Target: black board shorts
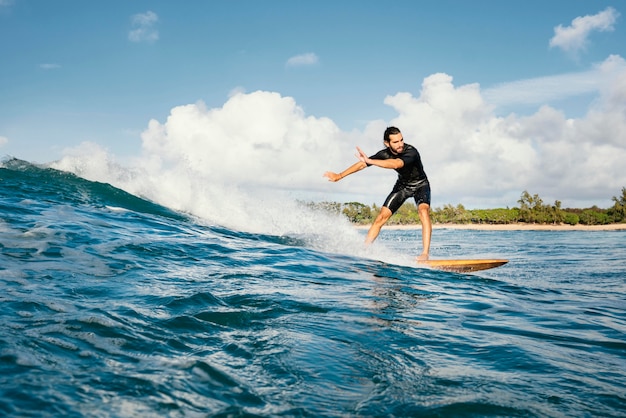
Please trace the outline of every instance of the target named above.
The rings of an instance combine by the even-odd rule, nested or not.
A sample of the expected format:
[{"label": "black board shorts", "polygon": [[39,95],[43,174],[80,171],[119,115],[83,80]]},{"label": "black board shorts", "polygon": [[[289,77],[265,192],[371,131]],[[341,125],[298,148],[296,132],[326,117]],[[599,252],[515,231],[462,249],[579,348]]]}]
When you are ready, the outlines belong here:
[{"label": "black board shorts", "polygon": [[426,182],[417,187],[395,186],[392,192],[387,197],[383,206],[389,208],[393,214],[398,210],[407,199],[413,197],[417,206],[423,203],[430,205],[431,195],[430,183]]}]

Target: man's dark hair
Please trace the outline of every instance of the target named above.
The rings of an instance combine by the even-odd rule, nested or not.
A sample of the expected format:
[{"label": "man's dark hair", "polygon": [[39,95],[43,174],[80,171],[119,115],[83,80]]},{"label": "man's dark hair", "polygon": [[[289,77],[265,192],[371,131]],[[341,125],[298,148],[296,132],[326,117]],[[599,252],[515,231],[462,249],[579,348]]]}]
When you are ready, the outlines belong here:
[{"label": "man's dark hair", "polygon": [[385,142],[389,142],[390,140],[390,135],[393,135],[401,133],[401,132],[397,127],[391,126],[389,127],[387,127],[384,133],[384,137],[383,140]]}]

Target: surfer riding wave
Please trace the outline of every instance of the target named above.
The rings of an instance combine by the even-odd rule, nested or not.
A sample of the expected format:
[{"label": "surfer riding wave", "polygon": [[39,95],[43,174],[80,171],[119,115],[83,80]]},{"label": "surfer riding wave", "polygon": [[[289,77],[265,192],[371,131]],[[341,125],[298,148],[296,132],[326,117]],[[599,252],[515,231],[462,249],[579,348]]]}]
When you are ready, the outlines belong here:
[{"label": "surfer riding wave", "polygon": [[388,127],[385,131],[383,137],[384,149],[369,157],[357,146],[357,154],[358,161],[340,173],[326,171],[324,175],[329,181],[336,182],[352,174],[372,165],[387,169],[394,169],[398,174],[398,178],[391,192],[387,197],[380,212],[368,231],[365,243],[371,243],[377,238],[381,229],[389,219],[402,205],[408,199],[413,197],[416,203],[422,228],[422,236],[423,252],[418,256],[418,260],[428,260],[432,233],[432,225],[430,217],[430,200],[431,196],[430,185],[422,164],[420,154],[414,146],[405,143],[401,131],[396,127]]}]

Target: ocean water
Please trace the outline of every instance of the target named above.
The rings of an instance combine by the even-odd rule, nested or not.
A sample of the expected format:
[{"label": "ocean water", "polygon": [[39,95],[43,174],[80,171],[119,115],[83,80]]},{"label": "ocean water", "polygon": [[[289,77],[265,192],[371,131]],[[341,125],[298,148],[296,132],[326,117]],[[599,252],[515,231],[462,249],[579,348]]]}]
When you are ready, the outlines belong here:
[{"label": "ocean water", "polygon": [[[181,209],[155,193],[131,194],[115,186],[17,160],[6,160],[0,170],[0,415],[10,417],[202,417],[210,416],[295,417],[448,417],[625,417],[626,408],[626,232],[434,230],[432,257],[508,258],[509,265],[471,275],[441,272],[413,266],[411,259],[420,250],[420,230],[384,230],[374,247],[362,248],[363,232],[334,217],[295,205],[282,214],[269,207],[234,206],[228,213]],[[256,213],[264,220],[262,228],[246,213]]]}]

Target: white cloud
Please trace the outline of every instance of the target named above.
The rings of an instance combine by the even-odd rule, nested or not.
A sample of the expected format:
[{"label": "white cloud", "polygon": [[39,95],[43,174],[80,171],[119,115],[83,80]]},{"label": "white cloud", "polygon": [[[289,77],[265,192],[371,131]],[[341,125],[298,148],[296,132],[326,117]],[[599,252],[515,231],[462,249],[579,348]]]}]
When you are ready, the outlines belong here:
[{"label": "white cloud", "polygon": [[44,63],[39,65],[40,68],[46,70],[52,70],[61,68],[61,65],[53,63]]},{"label": "white cloud", "polygon": [[298,55],[292,57],[287,60],[286,65],[287,67],[306,66],[317,64],[319,60],[318,56],[314,53],[307,53]]},{"label": "white cloud", "polygon": [[5,136],[0,136],[0,147],[4,146],[5,145],[9,142],[8,138],[4,137]]},{"label": "white cloud", "polygon": [[199,174],[208,178],[228,179],[231,184],[253,186],[270,186],[280,188],[301,188],[310,186],[312,177],[319,178],[324,162],[328,161],[328,153],[340,151],[335,140],[339,131],[335,124],[327,118],[306,117],[301,109],[292,98],[269,92],[258,91],[248,94],[236,93],[219,109],[206,109],[202,103],[180,106],[173,109],[165,125],[153,120],[142,136],[144,152],[151,157],[158,157],[164,167],[171,167],[181,163]]},{"label": "white cloud", "polygon": [[151,11],[146,11],[148,12],[134,15],[131,19],[132,27],[133,28],[129,33],[128,37],[131,42],[153,42],[159,40],[159,34],[155,27],[156,23],[158,22],[158,18],[157,14]]},{"label": "white cloud", "polygon": [[618,56],[610,56],[603,64],[594,66],[588,71],[535,78],[500,84],[484,90],[483,95],[488,102],[498,106],[504,106],[514,104],[525,104],[540,105],[569,98],[574,96],[591,93],[597,93],[608,86],[615,77],[626,70],[626,61]]},{"label": "white cloud", "polygon": [[585,48],[588,42],[588,38],[593,31],[613,31],[615,23],[619,14],[614,8],[610,7],[595,15],[589,15],[575,18],[572,22],[571,26],[567,27],[560,25],[554,28],[555,35],[550,41],[550,46],[560,48],[565,51],[572,52],[576,52]]}]

